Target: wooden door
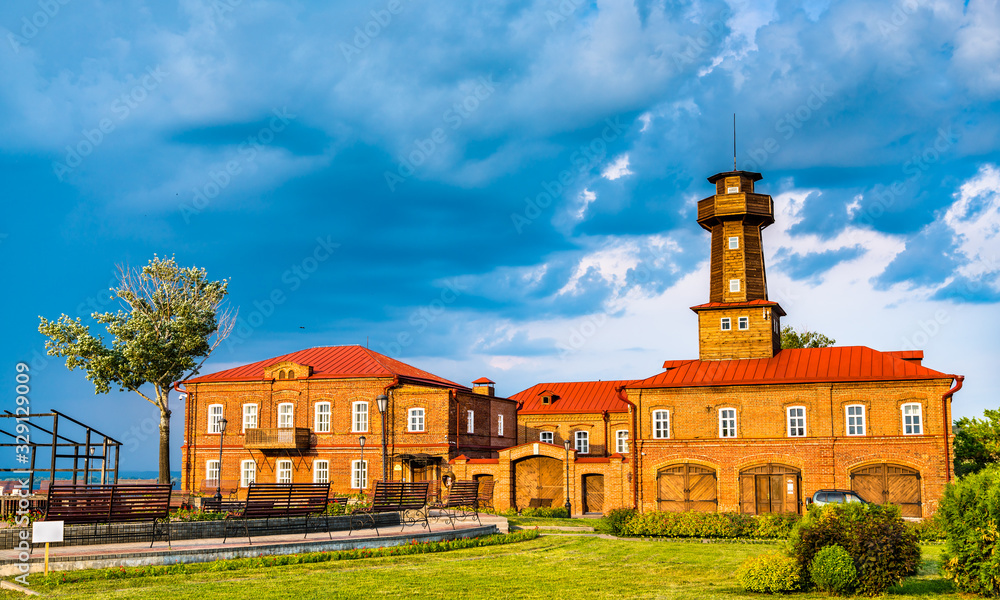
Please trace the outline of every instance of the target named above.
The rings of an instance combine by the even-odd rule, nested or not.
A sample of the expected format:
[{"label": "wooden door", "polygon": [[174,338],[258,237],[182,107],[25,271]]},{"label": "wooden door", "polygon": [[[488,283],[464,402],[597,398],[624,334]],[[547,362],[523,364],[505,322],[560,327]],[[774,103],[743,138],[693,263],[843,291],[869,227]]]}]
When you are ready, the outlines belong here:
[{"label": "wooden door", "polygon": [[705,512],[715,512],[717,508],[717,479],[715,470],[701,465],[682,464],[668,466],[658,471],[658,502],[659,510],[666,512],[694,511]]},{"label": "wooden door", "polygon": [[416,482],[423,481],[427,481],[431,484],[428,487],[428,499],[438,501],[441,499],[440,494],[440,482],[438,479],[436,465],[425,465],[427,466],[416,467],[412,468],[412,481]]},{"label": "wooden door", "polygon": [[851,472],[852,489],[865,500],[875,503],[891,503],[900,506],[901,512],[904,517],[922,517],[922,511],[919,472],[911,468],[886,463],[862,468]]},{"label": "wooden door", "polygon": [[800,506],[799,498],[800,480],[800,472],[795,468],[777,464],[768,464],[744,470],[740,474],[741,496],[741,512],[753,514],[778,513],[787,512],[798,513]]},{"label": "wooden door", "polygon": [[515,465],[515,505],[520,509],[531,507],[557,507],[565,504],[563,463],[555,458],[535,456],[520,460]]},{"label": "wooden door", "polygon": [[582,487],[584,491],[583,502],[585,513],[602,513],[604,501],[604,476],[599,474],[583,475]]},{"label": "wooden door", "polygon": [[697,465],[689,465],[688,480],[688,510],[700,512],[716,512],[718,503],[717,498],[717,476],[715,470]]},{"label": "wooden door", "polygon": [[658,475],[658,506],[660,511],[669,512],[681,512],[686,510],[686,504],[687,500],[685,492],[686,486],[686,465],[675,465],[659,470]]}]

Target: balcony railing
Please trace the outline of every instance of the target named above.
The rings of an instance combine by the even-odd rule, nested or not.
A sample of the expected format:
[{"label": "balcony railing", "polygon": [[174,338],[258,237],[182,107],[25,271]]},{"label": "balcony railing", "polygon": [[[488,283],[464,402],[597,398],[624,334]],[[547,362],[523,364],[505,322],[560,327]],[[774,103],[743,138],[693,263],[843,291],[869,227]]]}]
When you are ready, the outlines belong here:
[{"label": "balcony railing", "polygon": [[305,450],[310,447],[310,428],[290,428],[246,429],[244,447],[249,449],[268,450],[281,450],[290,449]]}]

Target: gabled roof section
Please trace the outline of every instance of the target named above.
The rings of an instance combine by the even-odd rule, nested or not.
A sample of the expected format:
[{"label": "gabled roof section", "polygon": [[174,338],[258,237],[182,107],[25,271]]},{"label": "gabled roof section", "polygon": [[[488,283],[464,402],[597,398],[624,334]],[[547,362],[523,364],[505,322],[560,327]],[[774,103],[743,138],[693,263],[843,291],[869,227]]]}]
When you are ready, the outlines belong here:
[{"label": "gabled roof section", "polygon": [[709,361],[693,360],[688,362],[670,361],[664,365],[668,370],[643,380],[630,383],[629,388],[649,388],[790,383],[950,379],[955,376],[921,366],[913,360],[901,358],[900,353],[880,352],[864,346],[785,349],[768,359],[748,359]]},{"label": "gabled roof section", "polygon": [[[633,381],[627,380],[547,383],[539,383],[510,397],[513,400],[524,403],[518,414],[556,414],[618,412],[627,412],[629,406],[618,397],[617,389]],[[546,405],[542,403],[543,392],[556,397],[551,404]]]},{"label": "gabled roof section", "polygon": [[372,377],[398,377],[412,382],[459,389],[467,389],[466,387],[368,349],[360,346],[334,346],[311,348],[198,377],[188,380],[183,383],[203,383],[233,381],[264,381],[264,368],[282,362],[289,362],[312,367],[312,373],[307,379],[330,379]]}]

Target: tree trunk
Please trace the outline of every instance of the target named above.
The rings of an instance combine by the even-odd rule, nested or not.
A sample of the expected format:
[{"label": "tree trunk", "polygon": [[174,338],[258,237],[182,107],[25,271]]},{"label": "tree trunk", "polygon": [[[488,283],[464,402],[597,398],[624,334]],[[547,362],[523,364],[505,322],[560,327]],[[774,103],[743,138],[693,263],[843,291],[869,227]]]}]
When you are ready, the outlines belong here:
[{"label": "tree trunk", "polygon": [[171,482],[170,467],[170,412],[167,407],[165,399],[160,406],[160,417],[159,472],[158,483],[163,484],[167,484]]}]

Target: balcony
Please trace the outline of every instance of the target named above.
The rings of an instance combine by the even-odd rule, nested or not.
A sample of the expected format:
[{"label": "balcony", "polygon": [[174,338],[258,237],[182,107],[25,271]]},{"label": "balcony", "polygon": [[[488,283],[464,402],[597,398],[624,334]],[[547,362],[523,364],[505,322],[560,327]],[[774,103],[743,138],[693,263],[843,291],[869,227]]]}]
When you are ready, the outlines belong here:
[{"label": "balcony", "polygon": [[267,450],[307,450],[310,446],[310,428],[268,428],[264,429],[246,429],[244,447],[248,449]]}]

